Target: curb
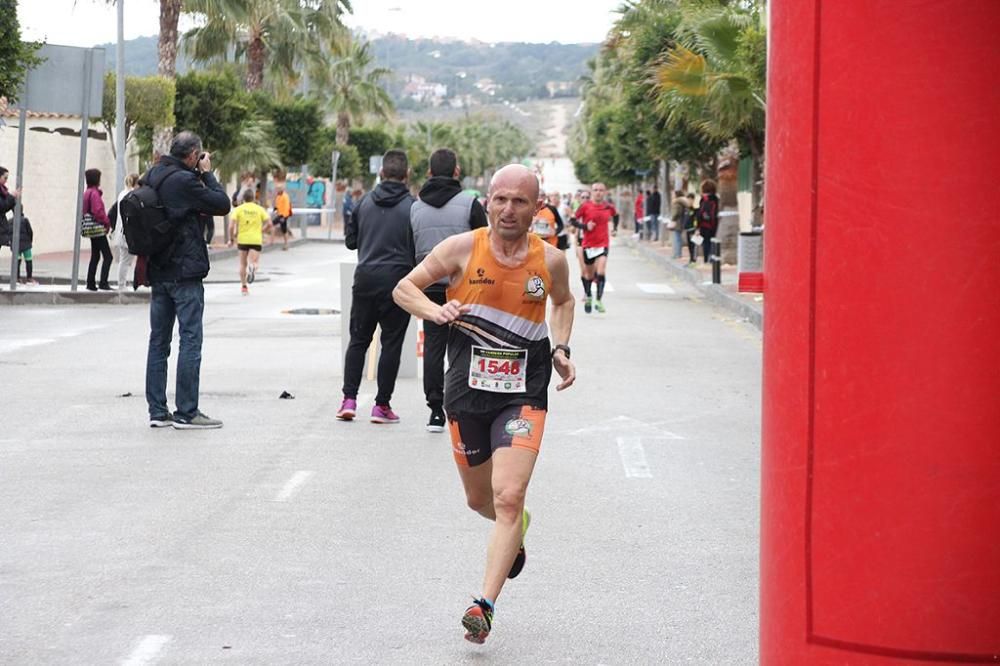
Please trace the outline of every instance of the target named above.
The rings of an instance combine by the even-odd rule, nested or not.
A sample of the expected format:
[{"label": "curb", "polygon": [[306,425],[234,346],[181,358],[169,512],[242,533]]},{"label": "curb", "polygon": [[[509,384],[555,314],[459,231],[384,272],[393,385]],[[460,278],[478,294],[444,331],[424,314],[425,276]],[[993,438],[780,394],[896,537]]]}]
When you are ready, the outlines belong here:
[{"label": "curb", "polygon": [[149,290],[131,293],[121,293],[117,291],[92,292],[88,291],[35,291],[19,290],[14,292],[6,291],[0,292],[0,305],[99,305],[108,304],[129,305],[150,303],[150,294]]},{"label": "curb", "polygon": [[763,329],[763,307],[752,304],[729,292],[722,286],[714,284],[704,284],[704,277],[699,271],[690,269],[676,264],[669,258],[650,249],[634,240],[628,238],[624,239],[627,246],[638,251],[647,259],[665,268],[675,276],[694,286],[709,302],[728,310],[747,321],[759,330]]}]

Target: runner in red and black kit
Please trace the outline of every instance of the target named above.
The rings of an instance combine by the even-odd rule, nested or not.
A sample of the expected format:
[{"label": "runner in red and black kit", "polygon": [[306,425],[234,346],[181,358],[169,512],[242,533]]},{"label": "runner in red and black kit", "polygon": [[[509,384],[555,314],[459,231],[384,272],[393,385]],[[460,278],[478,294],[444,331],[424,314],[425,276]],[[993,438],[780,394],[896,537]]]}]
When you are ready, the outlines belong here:
[{"label": "runner in red and black kit", "polygon": [[[581,277],[585,294],[584,309],[586,313],[590,313],[593,307],[600,313],[604,313],[603,296],[606,277],[606,265],[609,252],[610,239],[609,234],[609,223],[618,221],[618,214],[614,206],[605,200],[607,189],[603,183],[594,183],[591,189],[591,200],[581,204],[576,211],[573,225],[583,230],[582,248],[584,265]],[[592,282],[597,284],[596,301],[592,300]]]}]

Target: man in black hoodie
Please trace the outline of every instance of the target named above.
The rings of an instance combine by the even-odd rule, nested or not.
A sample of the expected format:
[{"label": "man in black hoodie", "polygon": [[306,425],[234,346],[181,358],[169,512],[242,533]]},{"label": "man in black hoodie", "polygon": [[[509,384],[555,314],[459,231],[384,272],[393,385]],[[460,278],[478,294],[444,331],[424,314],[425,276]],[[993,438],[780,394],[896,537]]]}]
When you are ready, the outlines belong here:
[{"label": "man in black hoodie", "polygon": [[372,423],[399,423],[399,417],[391,410],[390,403],[398,372],[402,347],[410,315],[393,301],[392,292],[399,280],[406,276],[415,265],[413,239],[410,229],[410,209],[414,201],[407,184],[409,172],[407,156],[402,150],[389,150],[383,157],[380,183],[358,203],[346,224],[345,243],[348,249],[358,249],[358,263],[354,277],[350,318],[350,341],[346,352],[344,366],[343,401],[335,418],[347,421],[355,419],[357,409],[357,395],[361,380],[366,352],[369,347],[377,324],[381,327],[381,351],[377,373],[378,390],[371,416]]},{"label": "man in black hoodie", "polygon": [[[429,178],[419,193],[419,200],[411,207],[410,217],[417,263],[423,260],[439,242],[452,235],[488,226],[485,210],[472,193],[463,194],[459,180],[460,170],[455,152],[445,147],[434,152],[430,159]],[[444,388],[444,362],[449,328],[424,319],[424,392],[431,414],[426,428],[431,432],[444,432],[446,420],[443,408]],[[432,302],[442,305],[446,303],[445,291],[448,283],[446,279],[429,286],[424,292]]]},{"label": "man in black hoodie", "polygon": [[[177,429],[221,428],[222,422],[202,414],[199,409],[200,364],[203,335],[204,291],[202,281],[211,269],[202,231],[201,215],[228,215],[231,200],[211,171],[210,155],[203,152],[201,139],[192,132],[182,131],[173,139],[169,151],[139,181],[156,189],[174,232],[173,243],[159,254],[149,257],[148,278],[151,286],[150,331],[146,371],[146,395],[151,427],[173,427]],[[177,410],[171,416],[166,401],[167,367],[175,319],[179,330],[175,399]]]}]

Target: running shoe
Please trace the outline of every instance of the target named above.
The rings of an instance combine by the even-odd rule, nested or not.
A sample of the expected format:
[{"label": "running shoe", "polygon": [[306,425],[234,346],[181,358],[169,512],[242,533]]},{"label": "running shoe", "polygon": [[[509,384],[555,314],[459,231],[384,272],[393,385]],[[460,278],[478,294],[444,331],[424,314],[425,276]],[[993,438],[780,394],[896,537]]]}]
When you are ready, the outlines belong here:
[{"label": "running shoe", "polygon": [[190,419],[174,416],[173,429],[215,429],[223,427],[223,421],[211,418],[199,411],[194,417]]},{"label": "running shoe", "polygon": [[397,424],[400,420],[398,416],[394,413],[389,405],[375,405],[372,410],[371,415],[371,422],[381,424]]},{"label": "running shoe", "polygon": [[247,296],[249,292],[248,291],[248,287],[246,286],[242,286],[241,289],[241,293],[243,296]]},{"label": "running shoe", "polygon": [[531,516],[527,509],[524,509],[522,513],[522,540],[521,545],[507,577],[510,579],[516,578],[522,570],[526,560],[526,553],[524,545],[524,538],[530,524]]},{"label": "running shoe", "polygon": [[253,264],[249,264],[247,270],[247,283],[253,283],[255,278],[255,274],[256,268]]},{"label": "running shoe", "polygon": [[592,309],[592,299],[591,297],[587,297],[584,301],[584,309],[585,313],[591,313]]},{"label": "running shoe", "polygon": [[446,417],[442,407],[435,407],[431,409],[431,414],[425,430],[429,432],[439,433],[444,431],[446,422]]},{"label": "running shoe", "polygon": [[151,428],[164,428],[173,426],[174,420],[172,415],[169,413],[161,416],[151,417],[149,423]]},{"label": "running shoe", "polygon": [[493,607],[489,602],[484,599],[474,599],[474,604],[467,608],[462,619],[462,625],[466,630],[465,639],[471,642],[483,645],[491,630],[493,615]]},{"label": "running shoe", "polygon": [[605,313],[606,311],[605,306],[604,306],[602,301],[600,300],[596,300],[594,304],[595,309],[599,313]]},{"label": "running shoe", "polygon": [[356,417],[357,404],[356,399],[344,398],[340,408],[336,415],[337,420],[350,421]]}]

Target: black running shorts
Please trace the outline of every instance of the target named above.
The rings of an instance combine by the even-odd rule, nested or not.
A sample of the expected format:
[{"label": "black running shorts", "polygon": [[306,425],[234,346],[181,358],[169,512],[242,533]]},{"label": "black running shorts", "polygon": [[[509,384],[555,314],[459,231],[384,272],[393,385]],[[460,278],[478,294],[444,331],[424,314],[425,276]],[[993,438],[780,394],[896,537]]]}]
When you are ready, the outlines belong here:
[{"label": "black running shorts", "polygon": [[254,250],[260,252],[262,251],[262,245],[258,244],[237,244],[237,248],[241,251],[245,251]]},{"label": "black running shorts", "polygon": [[504,407],[493,413],[483,415],[449,414],[449,422],[454,458],[458,465],[472,467],[477,466],[489,460],[496,449],[504,447],[514,447],[528,449],[538,454],[544,429],[546,410],[527,405],[512,405]]},{"label": "black running shorts", "polygon": [[596,260],[602,256],[609,257],[609,250],[606,246],[605,248],[601,248],[603,251],[595,256],[591,257],[587,257],[587,249],[591,248],[584,248],[583,251],[584,263],[587,265],[593,265],[596,261]]}]

